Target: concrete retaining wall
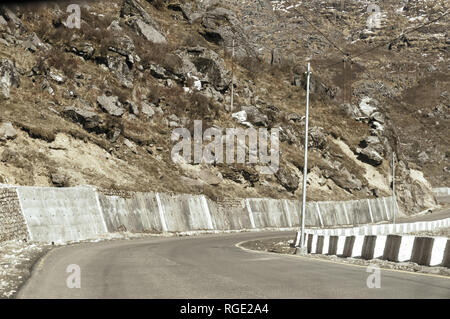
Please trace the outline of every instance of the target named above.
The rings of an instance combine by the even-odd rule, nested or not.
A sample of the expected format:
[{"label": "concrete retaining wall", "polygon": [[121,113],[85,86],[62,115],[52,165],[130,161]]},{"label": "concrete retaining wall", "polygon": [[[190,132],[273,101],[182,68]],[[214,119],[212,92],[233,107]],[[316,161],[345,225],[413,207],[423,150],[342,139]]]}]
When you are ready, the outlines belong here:
[{"label": "concrete retaining wall", "polygon": [[98,235],[107,233],[107,229],[100,208],[96,193],[93,188],[89,187],[64,188],[36,187],[18,187],[17,191],[22,212],[29,229],[30,239],[35,241],[50,242],[65,242],[83,240],[89,238],[96,238]]},{"label": "concrete retaining wall", "polygon": [[450,267],[450,239],[442,237],[424,237],[414,236],[386,235],[377,236],[373,235],[357,236],[329,236],[309,234],[307,238],[307,253],[316,254],[335,255],[343,257],[359,257],[366,260],[375,259],[375,258],[397,262],[404,262],[408,261],[427,266],[439,266]]},{"label": "concrete retaining wall", "polygon": [[434,188],[433,191],[434,195],[438,197],[443,196],[449,196],[450,194],[450,188],[446,187],[441,187],[443,188]]},{"label": "concrete retaining wall", "polygon": [[155,194],[153,193],[136,193],[131,196],[133,197],[126,198],[119,196],[109,196],[101,193],[98,195],[108,232],[128,231],[133,232],[159,232],[163,231],[160,217],[158,213],[158,207]]},{"label": "concrete retaining wall", "polygon": [[[224,230],[245,230],[271,228],[288,228],[299,227],[301,223],[301,203],[297,200],[252,198],[248,199],[231,199],[220,202],[214,202],[201,195],[154,193],[138,193],[115,190],[101,190],[89,186],[69,188],[21,187],[6,188],[18,193],[18,199],[15,213],[16,219],[19,205],[24,218],[18,224],[9,217],[0,221],[0,238],[13,238],[22,237],[28,234],[31,240],[50,242],[68,242],[95,238],[109,232],[125,231],[136,232],[178,232]],[[385,202],[391,202],[390,198],[384,199],[375,199],[344,202],[308,202],[306,206],[305,226],[322,226],[349,225],[382,221],[389,219],[389,206]],[[7,210],[6,202],[0,206]],[[332,234],[338,236],[345,234]]]}]

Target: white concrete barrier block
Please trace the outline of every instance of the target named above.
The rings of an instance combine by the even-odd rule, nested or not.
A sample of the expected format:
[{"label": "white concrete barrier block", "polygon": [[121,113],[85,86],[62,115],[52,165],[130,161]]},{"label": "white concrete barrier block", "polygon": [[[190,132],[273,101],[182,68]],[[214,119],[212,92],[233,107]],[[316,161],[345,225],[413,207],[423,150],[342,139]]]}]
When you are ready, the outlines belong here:
[{"label": "white concrete barrier block", "polygon": [[398,261],[400,262],[407,261],[411,259],[413,246],[414,242],[415,236],[402,236],[399,252],[398,257]]},{"label": "white concrete barrier block", "polygon": [[329,252],[330,236],[324,236],[324,237],[323,245],[322,254],[328,254]]},{"label": "white concrete barrier block", "polygon": [[395,231],[395,225],[391,224],[388,225],[387,233],[390,234],[394,233]]},{"label": "white concrete barrier block", "polygon": [[295,242],[295,247],[298,247],[300,244],[301,233],[299,230],[296,235]]},{"label": "white concrete barrier block", "polygon": [[313,235],[312,241],[311,252],[311,253],[315,254],[313,253],[317,253],[317,245],[318,235]]},{"label": "white concrete barrier block", "polygon": [[338,255],[342,255],[344,252],[345,243],[346,237],[344,236],[338,236],[337,250],[336,254]]},{"label": "white concrete barrier block", "polygon": [[344,229],[343,234],[341,235],[348,236],[352,236],[353,230],[352,228],[347,228],[349,229]]},{"label": "white concrete barrier block", "polygon": [[373,258],[380,258],[383,256],[384,250],[386,244],[387,236],[385,235],[378,235],[376,239],[376,243],[375,245]]},{"label": "white concrete barrier block", "polygon": [[433,246],[431,254],[430,265],[431,266],[437,266],[443,263],[443,259],[448,238],[442,237],[436,237],[438,238],[434,238]]},{"label": "white concrete barrier block", "polygon": [[365,236],[362,236],[358,235],[360,236],[355,236],[355,239],[352,251],[351,257],[358,257],[362,256],[362,250]]}]

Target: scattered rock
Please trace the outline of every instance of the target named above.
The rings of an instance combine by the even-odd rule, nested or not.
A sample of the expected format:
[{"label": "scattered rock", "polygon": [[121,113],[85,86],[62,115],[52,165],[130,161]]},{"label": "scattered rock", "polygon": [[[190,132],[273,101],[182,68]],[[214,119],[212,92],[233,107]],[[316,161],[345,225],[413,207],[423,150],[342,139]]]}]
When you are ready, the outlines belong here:
[{"label": "scattered rock", "polygon": [[15,139],[17,135],[17,131],[14,128],[11,122],[5,122],[0,125],[0,140],[2,140]]},{"label": "scattered rock", "polygon": [[63,110],[62,115],[70,119],[75,122],[82,124],[85,129],[89,131],[93,131],[97,130],[100,123],[100,117],[94,112],[74,107],[67,107]]},{"label": "scattered rock", "polygon": [[110,96],[102,95],[97,98],[97,101],[100,107],[106,112],[111,115],[120,117],[124,114],[124,110],[119,101],[117,96]]},{"label": "scattered rock", "polygon": [[68,186],[68,178],[66,174],[60,171],[55,172],[51,173],[51,180],[54,186],[59,187],[64,187]]},{"label": "scattered rock", "polygon": [[152,106],[144,102],[141,105],[141,112],[148,118],[150,118],[154,116],[155,112]]},{"label": "scattered rock", "polygon": [[124,144],[129,148],[130,148],[130,149],[133,153],[137,153],[137,150],[135,144],[133,143],[129,140],[125,138],[124,140]]}]

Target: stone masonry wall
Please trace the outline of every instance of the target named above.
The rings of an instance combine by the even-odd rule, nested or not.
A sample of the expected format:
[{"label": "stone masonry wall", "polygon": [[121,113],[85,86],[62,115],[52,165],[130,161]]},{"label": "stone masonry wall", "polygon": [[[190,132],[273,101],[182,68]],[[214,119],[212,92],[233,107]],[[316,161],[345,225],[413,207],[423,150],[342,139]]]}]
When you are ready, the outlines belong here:
[{"label": "stone masonry wall", "polygon": [[18,239],[28,239],[28,233],[24,218],[21,211],[20,206],[19,199],[15,190],[14,189],[0,188],[0,242],[9,240]]}]

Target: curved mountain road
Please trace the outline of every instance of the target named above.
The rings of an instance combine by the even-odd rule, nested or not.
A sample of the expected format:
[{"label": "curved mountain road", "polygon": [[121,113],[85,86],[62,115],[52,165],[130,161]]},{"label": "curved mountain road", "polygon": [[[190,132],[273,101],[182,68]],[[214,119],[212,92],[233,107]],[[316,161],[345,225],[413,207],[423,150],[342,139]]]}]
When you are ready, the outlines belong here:
[{"label": "curved mountain road", "polygon": [[[277,232],[248,233],[205,235],[196,237],[154,238],[78,244],[54,249],[37,264],[30,279],[18,294],[18,298],[450,298],[450,278],[440,276],[424,275],[381,269],[381,288],[367,288],[367,279],[370,274],[365,267],[312,259],[305,257],[248,251],[235,246],[241,241],[282,236],[295,233]],[[66,281],[70,274],[66,272],[67,267],[73,264],[79,265],[81,272],[81,288],[68,289]]]}]

